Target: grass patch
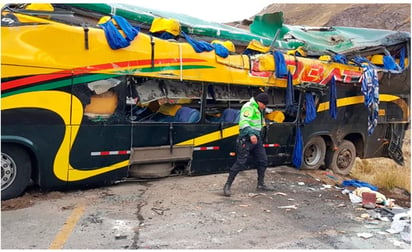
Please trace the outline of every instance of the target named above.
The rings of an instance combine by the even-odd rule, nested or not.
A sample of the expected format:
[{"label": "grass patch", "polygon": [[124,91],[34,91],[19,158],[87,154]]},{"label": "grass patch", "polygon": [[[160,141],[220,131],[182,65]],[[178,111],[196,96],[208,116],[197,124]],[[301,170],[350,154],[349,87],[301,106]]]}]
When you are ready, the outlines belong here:
[{"label": "grass patch", "polygon": [[411,191],[411,172],[410,163],[408,162],[403,166],[398,165],[392,160],[388,158],[383,158],[361,159],[357,158],[354,168],[352,170],[350,175],[355,179],[369,183],[378,187],[379,188],[384,188],[390,190],[396,187],[402,188],[406,190],[410,193]]}]

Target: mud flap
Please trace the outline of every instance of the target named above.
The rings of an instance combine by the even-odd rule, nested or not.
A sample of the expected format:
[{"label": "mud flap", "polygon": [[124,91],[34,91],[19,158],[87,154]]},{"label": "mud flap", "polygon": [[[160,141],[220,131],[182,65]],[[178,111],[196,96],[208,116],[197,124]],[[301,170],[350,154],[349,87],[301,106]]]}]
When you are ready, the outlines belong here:
[{"label": "mud flap", "polygon": [[402,149],[403,140],[404,136],[403,124],[391,124],[388,134],[390,138],[390,142],[388,148],[388,156],[400,165],[404,166],[404,159]]}]

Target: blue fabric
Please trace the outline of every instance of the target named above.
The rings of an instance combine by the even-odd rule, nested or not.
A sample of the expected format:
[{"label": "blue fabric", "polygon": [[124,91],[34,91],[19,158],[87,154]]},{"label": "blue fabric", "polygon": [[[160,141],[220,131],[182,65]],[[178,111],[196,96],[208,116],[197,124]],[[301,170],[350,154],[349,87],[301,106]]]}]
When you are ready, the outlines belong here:
[{"label": "blue fabric", "polygon": [[341,54],[335,54],[333,57],[333,59],[334,61],[339,63],[346,64],[348,63],[346,56]]},{"label": "blue fabric", "polygon": [[240,110],[229,108],[228,108],[224,110],[222,116],[222,121],[225,122],[238,123],[240,118]]},{"label": "blue fabric", "polygon": [[195,40],[191,38],[186,34],[183,31],[182,33],[183,35],[189,44],[191,44],[191,45],[196,52],[198,53],[206,51],[212,51],[214,48],[214,46],[213,46],[209,43],[208,42]]},{"label": "blue fabric", "polygon": [[342,186],[351,186],[359,188],[360,187],[367,187],[374,191],[378,191],[378,187],[374,186],[362,181],[356,180],[346,180],[342,182]]},{"label": "blue fabric", "polygon": [[309,123],[315,119],[317,115],[316,112],[315,104],[313,96],[310,92],[309,92],[305,94],[306,98],[306,115],[304,121],[305,123]]},{"label": "blue fabric", "polygon": [[274,51],[273,54],[275,62],[275,75],[277,78],[281,78],[285,77],[288,73],[287,66],[285,61],[284,56],[280,51]]},{"label": "blue fabric", "polygon": [[112,17],[117,23],[126,36],[126,40],[131,41],[138,35],[140,28],[133,27],[126,19],[120,16],[115,15],[115,16]]},{"label": "blue fabric", "polygon": [[286,109],[285,107],[285,112],[289,114],[293,114],[295,112],[294,103],[294,91],[292,79],[292,76],[290,72],[288,72],[287,83],[286,94],[285,99]]},{"label": "blue fabric", "polygon": [[122,17],[118,16],[113,16],[113,17],[121,29],[122,29],[126,36],[126,38],[122,35],[113,23],[113,22],[109,21],[100,25],[103,29],[105,33],[107,41],[108,41],[109,45],[112,49],[118,49],[126,47],[130,45],[130,41],[132,41],[137,35],[139,31],[139,29],[132,26],[127,22],[127,20]]},{"label": "blue fabric", "polygon": [[248,48],[244,50],[243,53],[243,54],[248,55],[262,54],[261,53],[261,52],[251,49]]},{"label": "blue fabric", "polygon": [[224,58],[228,57],[229,53],[229,50],[227,48],[220,44],[219,44],[216,43],[212,45],[215,47],[215,53],[219,56]]},{"label": "blue fabric", "polygon": [[292,158],[292,162],[295,167],[299,169],[300,169],[302,161],[303,143],[303,141],[300,128],[298,125],[296,128],[296,136],[294,149]]},{"label": "blue fabric", "polygon": [[362,82],[361,91],[364,96],[364,105],[368,108],[369,112],[368,119],[368,135],[372,135],[373,132],[377,124],[378,113],[379,109],[379,85],[377,73],[375,69],[371,65],[363,64],[362,67],[363,67]]},{"label": "blue fabric", "polygon": [[337,119],[337,93],[336,88],[335,77],[333,76],[330,83],[329,90],[329,114],[333,119]]},{"label": "blue fabric", "polygon": [[152,35],[161,39],[166,40],[171,39],[175,39],[176,37],[172,34],[168,32],[155,32],[157,33],[152,33]]},{"label": "blue fabric", "polygon": [[126,47],[130,45],[130,42],[123,37],[122,35],[111,21],[105,23],[100,25],[103,29],[105,33],[107,41],[108,41],[109,45],[112,49],[118,49]]},{"label": "blue fabric", "polygon": [[200,114],[198,110],[187,107],[181,107],[176,113],[175,117],[177,122],[190,122],[188,123],[197,122],[200,118]]},{"label": "blue fabric", "polygon": [[400,61],[399,66],[402,68],[400,69],[404,69],[405,65],[404,67],[405,55],[405,47],[403,47],[400,52]]},{"label": "blue fabric", "polygon": [[357,63],[359,64],[366,63],[370,63],[371,65],[370,61],[369,61],[365,58],[360,56],[356,56],[353,60]]},{"label": "blue fabric", "polygon": [[383,58],[384,68],[390,70],[397,70],[397,66],[395,61],[392,56],[386,56],[386,54]]}]

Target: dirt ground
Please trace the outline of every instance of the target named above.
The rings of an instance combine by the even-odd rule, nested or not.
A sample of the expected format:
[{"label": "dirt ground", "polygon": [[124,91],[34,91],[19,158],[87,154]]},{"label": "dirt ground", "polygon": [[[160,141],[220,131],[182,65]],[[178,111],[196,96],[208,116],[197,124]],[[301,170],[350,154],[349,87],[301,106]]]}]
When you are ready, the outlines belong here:
[{"label": "dirt ground", "polygon": [[[343,176],[338,174],[334,174],[332,170],[304,170],[300,171],[296,170],[296,174],[292,176],[288,173],[277,172],[279,177],[275,180],[284,180],[291,179],[296,180],[298,179],[302,182],[321,183],[341,187],[344,180],[349,180],[354,179],[349,176]],[[43,191],[36,187],[30,187],[24,195],[17,198],[4,201],[1,202],[1,210],[4,211],[30,207],[38,201],[47,200],[51,200],[63,197],[66,193],[57,191],[51,192]],[[410,208],[411,204],[411,197],[409,192],[401,188],[395,188],[391,190],[383,189],[379,189],[379,192],[386,196],[388,198],[394,199],[397,205],[406,208]],[[354,187],[346,187],[350,190],[354,190]],[[382,159],[383,164],[386,160]],[[208,176],[202,176],[206,178]]]},{"label": "dirt ground", "polygon": [[[391,227],[391,223],[377,220],[368,216],[375,210],[368,210],[357,204],[352,204],[348,196],[342,193],[341,182],[349,178],[339,176],[328,171],[300,171],[291,167],[283,166],[268,169],[266,181],[275,187],[275,192],[261,193],[256,192],[256,170],[240,172],[232,187],[232,197],[223,197],[222,188],[228,174],[220,174],[192,177],[179,176],[143,182],[127,182],[107,187],[86,190],[62,192],[43,192],[33,187],[22,197],[2,202],[2,249],[25,249],[30,248],[47,249],[48,244],[40,244],[57,235],[52,232],[49,237],[36,238],[40,232],[44,237],[50,228],[43,223],[51,222],[50,216],[69,215],[80,200],[86,200],[87,208],[63,248],[68,249],[249,249],[383,249],[410,248],[410,243],[402,241],[399,234],[390,234],[384,231]],[[391,197],[396,196],[396,203],[406,208],[410,205],[410,196],[402,192],[388,192]],[[28,225],[24,235],[16,235],[22,232],[18,225]],[[119,224],[115,227],[110,223],[124,223],[124,228],[119,231]],[[362,238],[358,236],[366,233],[371,234],[372,238]],[[27,222],[32,213],[38,213],[37,217]],[[65,223],[63,220],[53,220],[53,223]]]}]

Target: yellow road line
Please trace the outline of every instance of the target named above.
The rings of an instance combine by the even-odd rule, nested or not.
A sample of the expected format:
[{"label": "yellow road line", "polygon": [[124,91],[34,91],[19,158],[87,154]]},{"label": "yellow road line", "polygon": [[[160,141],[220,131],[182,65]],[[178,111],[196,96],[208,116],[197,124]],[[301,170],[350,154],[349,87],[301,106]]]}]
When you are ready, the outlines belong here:
[{"label": "yellow road line", "polygon": [[68,218],[64,224],[62,228],[56,236],[54,240],[49,247],[49,249],[62,249],[64,245],[69,237],[78,221],[82,215],[85,209],[85,204],[83,203],[79,203],[76,208],[72,211],[72,213]]}]

